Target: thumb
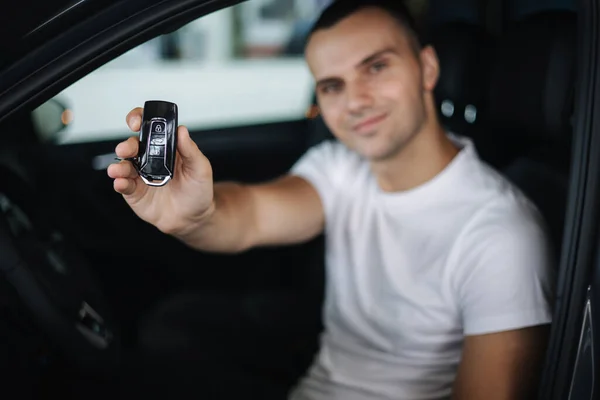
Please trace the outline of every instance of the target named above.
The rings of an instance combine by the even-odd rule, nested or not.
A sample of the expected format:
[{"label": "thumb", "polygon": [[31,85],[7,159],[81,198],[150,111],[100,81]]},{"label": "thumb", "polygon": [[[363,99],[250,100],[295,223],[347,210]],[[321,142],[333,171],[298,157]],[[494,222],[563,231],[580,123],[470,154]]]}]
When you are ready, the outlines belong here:
[{"label": "thumb", "polygon": [[180,126],[178,129],[177,150],[181,159],[184,168],[189,171],[194,171],[198,172],[203,170],[207,161],[206,158],[195,143],[190,136],[188,129],[184,126]]},{"label": "thumb", "polygon": [[194,163],[199,157],[201,153],[195,142],[191,138],[188,129],[184,126],[179,126],[178,128],[177,149],[181,157],[186,164],[190,163]]}]

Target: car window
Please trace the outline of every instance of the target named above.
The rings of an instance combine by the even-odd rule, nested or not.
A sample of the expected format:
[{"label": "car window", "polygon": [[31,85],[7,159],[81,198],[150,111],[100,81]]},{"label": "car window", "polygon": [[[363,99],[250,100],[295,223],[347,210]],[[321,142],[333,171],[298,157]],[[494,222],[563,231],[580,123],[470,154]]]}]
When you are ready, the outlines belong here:
[{"label": "car window", "polygon": [[[179,104],[180,122],[192,130],[198,130],[273,122],[303,118],[312,100],[313,84],[311,75],[303,59],[303,38],[314,19],[329,0],[276,0],[245,2],[198,19],[169,34],[160,36],[133,49],[106,64],[70,86],[34,111],[34,122],[42,139],[51,139],[63,144],[106,140],[130,136],[123,117],[135,106],[143,106],[144,101],[154,99],[171,101]],[[58,106],[66,109],[55,122],[67,125],[58,136],[54,125],[48,122],[49,115],[56,115]]]},{"label": "car window", "polygon": [[[305,118],[313,99],[313,81],[303,57],[304,38],[317,16],[333,0],[254,0],[229,7],[193,21],[172,33],[160,36],[127,52],[68,87],[33,112],[33,122],[41,139],[63,144],[120,139],[131,135],[124,121],[125,116],[133,107],[142,106],[146,100],[164,100],[174,102],[179,106],[180,124],[186,125],[191,131],[275,122]],[[430,0],[411,0],[407,4],[418,14],[422,14]]]}]

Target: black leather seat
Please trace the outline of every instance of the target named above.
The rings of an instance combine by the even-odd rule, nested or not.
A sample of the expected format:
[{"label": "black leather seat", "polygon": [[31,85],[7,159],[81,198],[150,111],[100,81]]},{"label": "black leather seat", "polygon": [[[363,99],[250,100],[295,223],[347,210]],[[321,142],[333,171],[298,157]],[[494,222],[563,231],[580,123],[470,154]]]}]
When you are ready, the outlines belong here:
[{"label": "black leather seat", "polygon": [[488,102],[489,106],[485,121],[474,136],[481,155],[496,168],[504,168],[516,158],[526,154],[541,145],[553,147],[556,140],[565,140],[565,133],[570,131],[569,123],[572,109],[575,47],[576,14],[568,11],[549,11],[529,16],[513,24],[499,41],[494,59]]},{"label": "black leather seat", "polygon": [[529,16],[510,27],[499,41],[492,74],[486,118],[473,137],[481,157],[502,172],[526,193],[538,207],[546,219],[558,250],[561,241],[565,215],[570,162],[571,124],[574,85],[576,40],[576,14],[569,11],[549,11]]},{"label": "black leather seat", "polygon": [[490,78],[491,64],[495,40],[493,36],[481,25],[460,21],[451,21],[433,26],[427,35],[426,41],[434,47],[438,56],[440,65],[440,76],[434,92],[438,109],[438,115],[442,124],[449,130],[455,133],[463,135],[470,135],[477,129],[486,113],[488,105],[488,87]]}]

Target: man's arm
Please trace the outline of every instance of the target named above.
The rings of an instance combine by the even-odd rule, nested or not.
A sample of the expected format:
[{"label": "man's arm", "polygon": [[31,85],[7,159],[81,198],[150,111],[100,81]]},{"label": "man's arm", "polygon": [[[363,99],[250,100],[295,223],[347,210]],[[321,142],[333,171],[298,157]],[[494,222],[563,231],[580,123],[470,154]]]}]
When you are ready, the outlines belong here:
[{"label": "man's arm", "polygon": [[497,203],[491,203],[476,218],[468,232],[462,237],[454,283],[457,290],[464,334],[463,354],[455,383],[453,400],[522,400],[535,398],[539,375],[544,360],[554,300],[555,286],[555,262],[548,234],[541,216],[529,203],[522,201],[516,207],[499,199]]},{"label": "man's arm", "polygon": [[289,175],[264,184],[246,185],[231,182],[215,183],[213,207],[197,226],[192,226],[184,232],[179,232],[173,235],[193,248],[214,252],[240,252],[256,246],[282,245],[303,242],[317,236],[324,229],[324,212],[318,192],[309,182],[300,177]]},{"label": "man's arm", "polygon": [[465,336],[462,358],[453,390],[453,400],[527,400],[535,398],[545,354],[549,330],[549,325],[539,326],[488,334]]}]

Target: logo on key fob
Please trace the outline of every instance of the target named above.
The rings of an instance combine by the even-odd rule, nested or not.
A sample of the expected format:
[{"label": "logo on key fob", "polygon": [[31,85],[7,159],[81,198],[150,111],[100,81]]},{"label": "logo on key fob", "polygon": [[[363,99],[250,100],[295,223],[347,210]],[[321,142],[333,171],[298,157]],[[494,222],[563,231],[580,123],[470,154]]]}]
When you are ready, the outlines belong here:
[{"label": "logo on key fob", "polygon": [[173,103],[164,101],[145,101],[141,127],[139,134],[139,139],[140,143],[138,156],[135,165],[141,178],[147,185],[154,186],[163,186],[173,177],[175,162],[177,139],[178,115],[177,105]]}]

